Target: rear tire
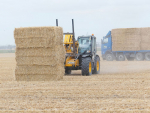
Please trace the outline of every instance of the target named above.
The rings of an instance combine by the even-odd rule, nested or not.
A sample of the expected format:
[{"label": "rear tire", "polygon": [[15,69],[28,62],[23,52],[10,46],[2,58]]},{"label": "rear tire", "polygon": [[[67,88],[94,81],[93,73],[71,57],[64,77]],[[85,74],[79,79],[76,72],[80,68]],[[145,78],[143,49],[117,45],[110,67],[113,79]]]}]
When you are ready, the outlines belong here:
[{"label": "rear tire", "polygon": [[66,75],[71,74],[71,70],[69,69],[65,69],[65,73]]},{"label": "rear tire", "polygon": [[117,58],[118,61],[125,61],[125,57],[122,53],[118,55]]},{"label": "rear tire", "polygon": [[145,60],[150,61],[150,53],[146,53],[145,56]]},{"label": "rear tire", "polygon": [[84,76],[85,75],[89,76],[92,75],[92,61],[90,57],[85,57],[87,58],[82,58],[82,67],[81,65],[82,69],[82,75]]},{"label": "rear tire", "polygon": [[143,61],[144,60],[144,56],[143,53],[137,53],[136,56],[136,60],[139,61]]},{"label": "rear tire", "polygon": [[106,60],[109,61],[113,61],[113,55],[109,53],[107,54],[106,55]]},{"label": "rear tire", "polygon": [[95,62],[94,71],[93,69],[92,74],[99,74],[100,72],[100,59],[97,55],[95,58]]},{"label": "rear tire", "polygon": [[134,61],[134,57],[126,57],[128,61]]}]

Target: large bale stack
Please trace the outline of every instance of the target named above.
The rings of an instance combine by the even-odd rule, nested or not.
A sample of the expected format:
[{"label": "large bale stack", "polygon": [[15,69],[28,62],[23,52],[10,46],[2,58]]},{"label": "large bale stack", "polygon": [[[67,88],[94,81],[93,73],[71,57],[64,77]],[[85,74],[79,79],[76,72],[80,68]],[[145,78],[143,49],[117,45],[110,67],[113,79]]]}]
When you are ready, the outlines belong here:
[{"label": "large bale stack", "polygon": [[63,43],[63,31],[61,27],[31,27],[27,28],[16,28],[14,32],[14,36],[16,45],[16,60],[17,64],[15,72],[16,78],[16,80],[30,81],[36,81],[59,80],[63,78],[64,72],[65,48],[64,50]]},{"label": "large bale stack", "polygon": [[111,33],[112,35],[112,43],[113,41],[112,46],[112,50],[115,51],[136,51],[140,50],[140,46],[141,38],[140,29],[138,28],[123,28],[121,29],[113,29]]}]

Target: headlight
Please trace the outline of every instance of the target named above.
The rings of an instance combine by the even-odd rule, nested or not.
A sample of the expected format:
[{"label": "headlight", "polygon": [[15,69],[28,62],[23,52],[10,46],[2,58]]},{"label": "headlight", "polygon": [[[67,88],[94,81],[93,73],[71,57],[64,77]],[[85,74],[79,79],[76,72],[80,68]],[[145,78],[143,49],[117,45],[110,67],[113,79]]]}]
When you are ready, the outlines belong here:
[{"label": "headlight", "polygon": [[90,53],[92,51],[87,50],[87,53]]}]

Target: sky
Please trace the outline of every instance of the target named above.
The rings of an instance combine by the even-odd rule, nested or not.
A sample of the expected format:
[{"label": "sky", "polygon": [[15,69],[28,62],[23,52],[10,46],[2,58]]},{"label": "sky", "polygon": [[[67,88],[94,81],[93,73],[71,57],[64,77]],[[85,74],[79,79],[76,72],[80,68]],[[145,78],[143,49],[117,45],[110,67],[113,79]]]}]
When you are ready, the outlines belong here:
[{"label": "sky", "polygon": [[71,19],[74,19],[75,33],[75,39],[79,36],[85,35],[89,35],[94,34],[97,38],[97,42],[100,42],[103,37],[104,36],[110,31],[113,29],[118,28],[125,28],[146,27],[150,27],[150,0],[0,0],[0,46],[5,45],[15,45],[15,42],[13,33],[15,28],[23,27],[27,27],[50,26],[55,26],[56,24],[56,19],[58,19],[58,23],[60,27],[62,27],[64,32],[72,32],[72,23]]}]

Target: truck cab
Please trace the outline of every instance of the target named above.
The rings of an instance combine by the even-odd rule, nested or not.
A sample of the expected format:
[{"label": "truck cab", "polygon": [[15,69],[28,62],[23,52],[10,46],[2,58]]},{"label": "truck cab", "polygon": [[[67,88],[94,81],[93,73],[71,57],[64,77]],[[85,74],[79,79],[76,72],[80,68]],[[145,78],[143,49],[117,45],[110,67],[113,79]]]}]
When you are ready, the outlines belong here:
[{"label": "truck cab", "polygon": [[[106,55],[107,53],[111,53],[112,51],[112,44],[111,31],[109,31],[106,36],[105,35],[101,41],[101,51],[102,57],[105,61]],[[109,58],[111,57],[110,55]],[[110,60],[111,60],[111,59],[110,58]]]}]

